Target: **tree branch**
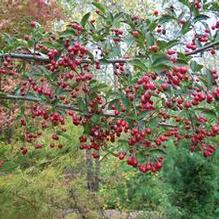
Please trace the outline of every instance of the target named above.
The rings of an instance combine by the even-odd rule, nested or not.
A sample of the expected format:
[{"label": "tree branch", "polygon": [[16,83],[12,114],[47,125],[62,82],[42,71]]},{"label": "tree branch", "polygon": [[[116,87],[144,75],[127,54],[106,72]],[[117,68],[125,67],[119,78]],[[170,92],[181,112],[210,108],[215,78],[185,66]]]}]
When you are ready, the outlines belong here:
[{"label": "tree branch", "polygon": [[[28,96],[11,95],[3,94],[5,95],[0,95],[0,99],[12,100],[19,101],[39,102],[43,101],[40,98]],[[61,104],[57,104],[53,107],[65,110],[72,110],[77,112],[81,112],[81,110],[77,107],[74,105],[67,105]],[[117,116],[115,115],[113,110],[107,110],[103,112],[102,115],[108,117],[115,117],[120,118],[120,116]],[[160,126],[172,128],[176,128],[176,126],[169,124],[163,123],[159,123],[159,127]],[[45,103],[49,105],[51,103]]]},{"label": "tree branch", "polygon": [[[50,62],[50,60],[48,56],[46,55],[34,55],[30,54],[14,53],[8,53],[4,54],[0,54],[0,58],[9,57],[16,59],[29,60],[44,62]],[[100,61],[100,62],[112,64],[119,63],[125,63],[131,61],[131,59],[121,58],[119,59],[111,59],[107,60],[103,59],[97,60],[95,61]],[[82,60],[77,60],[80,61],[82,63],[89,63],[93,61],[89,59],[84,59]]]},{"label": "tree branch", "polygon": [[[50,60],[48,56],[46,55],[36,55],[30,54],[12,53],[8,53],[4,54],[0,54],[0,58],[9,57],[17,59],[29,60],[45,62],[50,62]],[[217,45],[219,45],[219,40],[218,40],[214,42],[206,45],[201,48],[198,49],[191,52],[184,54],[187,56],[192,55],[208,50],[208,49],[213,47]],[[132,61],[133,59],[124,58],[121,58],[117,59],[111,59],[107,60],[103,59],[97,60],[103,63],[115,64],[116,63],[126,63]],[[89,63],[93,61],[89,59],[84,59],[82,60],[78,60],[82,63]]]},{"label": "tree branch", "polygon": [[191,52],[184,54],[187,56],[196,54],[207,50],[210,48],[215,47],[213,46],[219,45],[219,40],[218,40],[214,42],[204,46],[198,49]]},{"label": "tree branch", "polygon": [[42,55],[44,56],[40,55],[25,54],[19,53],[6,53],[4,54],[0,54],[0,58],[8,57],[16,59],[31,60],[35,61],[48,62],[50,61],[47,55]]},{"label": "tree branch", "polygon": [[[37,102],[41,102],[43,100],[41,99],[36,97],[28,96],[11,95],[3,94],[5,95],[0,95],[0,99],[5,99],[9,100],[22,101]],[[74,105],[57,104],[55,105],[54,103],[54,107],[57,108],[67,110],[72,110],[77,112],[81,112],[81,110],[77,107]],[[104,111],[103,115],[109,117],[116,117],[114,113],[114,111],[110,110],[109,110],[105,112]],[[47,102],[46,104],[50,104],[52,103]]]},{"label": "tree branch", "polygon": [[[4,94],[6,95],[0,95],[1,100],[2,99],[5,99],[19,101],[23,101],[38,102],[43,101],[40,98],[28,96],[11,95]],[[77,111],[80,111],[76,106],[72,105],[71,105],[58,104],[54,106],[57,108],[66,109]]]}]

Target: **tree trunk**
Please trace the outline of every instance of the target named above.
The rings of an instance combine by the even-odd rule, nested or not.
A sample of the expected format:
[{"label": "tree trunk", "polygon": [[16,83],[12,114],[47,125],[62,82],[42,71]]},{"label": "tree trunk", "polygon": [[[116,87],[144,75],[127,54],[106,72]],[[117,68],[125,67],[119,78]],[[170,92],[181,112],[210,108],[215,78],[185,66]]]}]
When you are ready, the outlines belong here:
[{"label": "tree trunk", "polygon": [[95,168],[94,183],[94,190],[96,193],[99,189],[99,182],[100,168],[100,163],[99,159],[96,159],[95,162]]},{"label": "tree trunk", "polygon": [[99,159],[96,159],[94,163],[94,161],[92,157],[91,152],[90,150],[86,150],[86,161],[87,179],[87,186],[88,190],[89,190],[93,192],[97,192],[99,189],[99,179],[100,167],[100,163]]},{"label": "tree trunk", "polygon": [[92,159],[91,152],[90,150],[86,150],[86,162],[87,178],[87,184],[88,190],[93,191],[93,177],[94,179],[93,174],[93,161]]}]

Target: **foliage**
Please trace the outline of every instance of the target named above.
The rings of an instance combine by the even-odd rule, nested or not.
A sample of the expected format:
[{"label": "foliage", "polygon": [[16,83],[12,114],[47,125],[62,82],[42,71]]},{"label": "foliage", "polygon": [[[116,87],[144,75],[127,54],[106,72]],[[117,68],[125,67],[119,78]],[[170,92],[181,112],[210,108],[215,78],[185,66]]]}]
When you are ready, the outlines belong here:
[{"label": "foliage", "polygon": [[217,209],[219,198],[218,193],[219,189],[218,184],[218,153],[213,156],[210,160],[206,162],[206,160],[198,154],[190,153],[183,147],[178,153],[175,153],[174,162],[168,165],[168,172],[164,170],[164,174],[166,179],[168,183],[170,183],[174,191],[171,197],[171,203],[177,207],[181,213],[180,218],[187,218],[192,216],[194,218],[218,218],[218,207]]},{"label": "foliage", "polygon": [[[216,173],[218,169],[217,149],[219,129],[218,116],[219,101],[218,69],[204,64],[197,59],[198,55],[208,54],[216,63],[219,25],[218,16],[218,4],[214,1],[179,1],[175,7],[163,1],[163,10],[156,9],[142,17],[109,9],[98,1],[92,2],[93,11],[89,11],[77,21],[71,21],[63,32],[46,32],[39,22],[33,20],[29,25],[30,33],[22,39],[4,32],[0,61],[0,89],[1,107],[0,118],[3,124],[5,115],[10,115],[14,122],[10,133],[6,133],[6,138],[10,135],[7,146],[3,141],[0,153],[1,189],[2,197],[1,202],[3,211],[10,217],[25,217],[25,212],[32,217],[46,217],[51,218],[61,210],[76,208],[83,218],[96,218],[102,208],[115,208],[125,210],[147,210],[158,212],[165,218],[206,218],[217,217],[218,189]],[[111,73],[113,83],[107,80],[103,82],[97,75],[107,68]],[[12,200],[12,206],[19,206],[18,210],[10,211],[7,197]],[[48,188],[45,193],[42,188]],[[100,182],[102,186],[98,192]],[[85,190],[86,186],[91,190]]]}]

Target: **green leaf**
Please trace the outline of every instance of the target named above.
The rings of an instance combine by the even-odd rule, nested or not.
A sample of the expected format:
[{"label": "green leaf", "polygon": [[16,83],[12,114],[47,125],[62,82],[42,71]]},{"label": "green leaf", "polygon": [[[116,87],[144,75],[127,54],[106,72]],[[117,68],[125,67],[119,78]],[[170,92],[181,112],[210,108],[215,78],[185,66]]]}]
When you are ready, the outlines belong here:
[{"label": "green leaf", "polygon": [[214,40],[217,41],[219,40],[219,30],[217,30],[214,36]]},{"label": "green leaf", "polygon": [[112,25],[113,24],[114,18],[113,14],[110,12],[109,12],[107,17],[106,20],[106,21],[108,25]]},{"label": "green leaf", "polygon": [[5,42],[9,44],[10,43],[14,40],[13,39],[9,34],[5,33],[2,34],[2,35]]},{"label": "green leaf", "polygon": [[207,75],[207,87],[210,88],[211,88],[213,83],[212,82],[212,78],[211,71],[207,69],[206,71]]},{"label": "green leaf", "polygon": [[173,65],[167,58],[164,54],[157,54],[153,56],[153,60],[150,66],[151,66],[150,69],[152,71],[162,71],[164,69],[168,69],[172,68]]},{"label": "green leaf", "polygon": [[95,42],[102,41],[104,40],[104,36],[101,35],[96,33],[93,33],[92,35],[93,39]]},{"label": "green leaf", "polygon": [[163,149],[159,148],[152,148],[154,149],[150,149],[149,152],[155,154],[161,154],[159,153],[163,154],[167,154],[166,153]]},{"label": "green leaf", "polygon": [[164,15],[160,18],[159,24],[162,24],[168,22],[172,20],[176,20],[176,17],[172,15],[166,14]]},{"label": "green leaf", "polygon": [[202,20],[206,20],[210,17],[209,16],[202,14],[197,15],[194,19],[193,22],[194,23],[195,23]]},{"label": "green leaf", "polygon": [[216,11],[219,12],[219,3],[215,1],[216,2],[212,2],[208,3],[210,4],[210,10]]},{"label": "green leaf", "polygon": [[107,10],[103,5],[97,2],[92,2],[92,4],[104,14],[106,14]]},{"label": "green leaf", "polygon": [[104,58],[99,60],[101,63],[102,64],[104,65],[105,63],[106,65],[110,63],[107,59]]},{"label": "green leaf", "polygon": [[181,33],[184,35],[185,34],[191,30],[191,22],[187,21],[182,27]]},{"label": "green leaf", "polygon": [[178,57],[177,62],[185,64],[189,64],[188,63],[190,59],[190,58],[183,53],[178,52]]},{"label": "green leaf", "polygon": [[90,134],[91,127],[91,123],[86,123],[84,126],[84,134],[88,134],[86,135]]},{"label": "green leaf", "polygon": [[1,169],[1,171],[6,172],[10,172],[14,170],[18,167],[19,164],[13,161],[6,161],[3,165]]},{"label": "green leaf", "polygon": [[85,27],[85,26],[87,23],[91,14],[90,12],[86,14],[85,14],[81,20],[81,22],[80,22],[83,27]]},{"label": "green leaf", "polygon": [[151,65],[154,66],[154,65],[158,65],[162,63],[165,63],[169,61],[166,56],[167,55],[161,54],[157,55],[156,54],[153,58],[153,61]]},{"label": "green leaf", "polygon": [[104,83],[99,82],[95,80],[93,80],[92,82],[91,80],[90,86],[92,90],[96,90],[101,91],[106,89],[107,87],[108,89],[108,85]]},{"label": "green leaf", "polygon": [[199,77],[200,81],[207,87],[210,89],[212,86],[212,77],[210,71],[207,69],[205,69],[203,76]]},{"label": "green leaf", "polygon": [[87,107],[85,102],[83,98],[82,97],[78,97],[80,98],[77,98],[78,106],[80,111],[86,114],[87,112]]},{"label": "green leaf", "polygon": [[123,17],[124,13],[122,12],[120,12],[114,15],[114,19],[118,19],[122,17]]},{"label": "green leaf", "polygon": [[125,12],[124,16],[126,20],[123,22],[126,23],[129,25],[130,25],[130,26],[133,30],[135,27],[135,25],[133,21],[132,20],[131,15],[130,15],[126,13]]},{"label": "green leaf", "polygon": [[138,30],[139,34],[139,36],[137,37],[133,37],[134,39],[142,49],[143,48],[145,47],[145,37],[142,31]]},{"label": "green leaf", "polygon": [[67,29],[61,33],[60,36],[61,37],[65,38],[69,37],[73,37],[75,35],[75,31],[72,29]]},{"label": "green leaf", "polygon": [[92,54],[93,53],[88,50],[87,53],[89,57],[93,62],[94,60],[94,55]]},{"label": "green leaf", "polygon": [[190,64],[191,69],[193,72],[197,72],[201,71],[201,70],[203,67],[204,66],[199,64],[195,61],[193,59]]},{"label": "green leaf", "polygon": [[190,7],[190,5],[189,0],[179,0],[179,2],[180,2],[186,6]]},{"label": "green leaf", "polygon": [[177,40],[173,40],[168,42],[166,41],[159,41],[157,42],[159,47],[161,50],[165,50],[171,48],[176,45],[177,45],[179,41]]},{"label": "green leaf", "polygon": [[70,141],[72,141],[72,140],[71,136],[65,133],[61,133],[63,132],[59,133],[59,135],[66,139]]},{"label": "green leaf", "polygon": [[152,33],[146,33],[145,36],[146,42],[147,40],[147,45],[150,46],[154,45],[155,41],[154,36],[153,37]]},{"label": "green leaf", "polygon": [[[1,100],[0,106],[2,106],[8,109],[11,109],[11,107],[9,103],[8,104],[7,100],[3,101],[5,100]],[[2,95],[1,94],[0,92],[0,95],[1,96],[4,96]]]},{"label": "green leaf", "polygon": [[131,62],[131,64],[143,71],[148,71],[148,67],[147,64],[149,64],[143,61],[144,60],[139,59],[135,58],[137,59],[133,59]]},{"label": "green leaf", "polygon": [[157,117],[153,117],[155,118],[150,119],[150,121],[146,123],[146,127],[151,127],[149,128],[154,129],[159,126],[159,121],[158,123],[159,118]]},{"label": "green leaf", "polygon": [[96,124],[99,120],[100,121],[101,116],[96,114],[91,117],[91,121]]},{"label": "green leaf", "polygon": [[126,139],[121,139],[117,140],[117,142],[123,144],[127,144],[128,142],[128,140]]},{"label": "green leaf", "polygon": [[190,66],[192,71],[195,72],[195,70],[196,72],[197,62],[193,60],[192,62],[191,60]]},{"label": "green leaf", "polygon": [[54,48],[57,49],[62,49],[63,47],[60,43],[52,42],[43,42],[42,44],[47,47],[49,48],[53,48],[52,49]]},{"label": "green leaf", "polygon": [[178,64],[183,64],[187,65],[189,63],[184,59],[178,58],[177,61]]},{"label": "green leaf", "polygon": [[[108,109],[111,109],[112,105],[115,105],[117,107],[118,106],[118,102],[120,99],[120,97],[114,99],[113,100],[109,102],[108,107]],[[121,95],[117,92],[113,93],[115,94],[115,97],[117,97],[116,93],[117,94],[120,96]]]},{"label": "green leaf", "polygon": [[164,62],[166,63],[161,63],[153,66],[153,64],[150,69],[152,71],[162,71],[168,69],[170,70],[173,66],[174,65],[170,62]]},{"label": "green leaf", "polygon": [[198,107],[200,108],[195,108],[194,110],[199,112],[199,113],[196,114],[200,115],[200,111],[202,113],[203,113],[210,119],[216,119],[217,118],[217,114],[213,109]]},{"label": "green leaf", "polygon": [[150,22],[149,20],[150,24],[149,23],[148,28],[151,32],[152,31],[157,27],[158,22],[156,21],[154,21]]}]

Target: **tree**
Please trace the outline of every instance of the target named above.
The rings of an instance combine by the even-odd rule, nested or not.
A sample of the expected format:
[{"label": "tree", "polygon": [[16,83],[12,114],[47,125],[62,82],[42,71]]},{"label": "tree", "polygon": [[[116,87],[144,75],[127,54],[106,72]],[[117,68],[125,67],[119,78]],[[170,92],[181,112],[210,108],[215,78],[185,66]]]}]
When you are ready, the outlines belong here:
[{"label": "tree", "polygon": [[[84,150],[96,160],[102,159],[107,155],[111,154],[122,160],[126,160],[128,165],[138,169],[143,173],[154,173],[161,169],[165,157],[167,142],[172,142],[176,147],[182,140],[186,142],[186,147],[193,152],[200,152],[206,159],[215,153],[217,137],[219,131],[218,116],[218,104],[219,94],[217,69],[209,69],[198,62],[196,56],[208,52],[214,57],[217,53],[216,49],[219,44],[218,32],[219,26],[218,16],[219,6],[215,1],[205,2],[197,1],[178,1],[179,9],[168,5],[163,11],[155,10],[146,18],[128,14],[123,12],[113,13],[96,1],[92,3],[96,8],[95,14],[96,20],[92,19],[93,13],[90,12],[84,15],[80,22],[71,22],[65,31],[60,33],[46,33],[37,21],[31,21],[32,31],[30,35],[23,40],[6,36],[6,43],[2,51],[1,57],[2,61],[0,71],[2,84],[0,97],[3,105],[8,106],[9,110],[13,105],[21,110],[17,115],[23,128],[23,132],[20,137],[24,142],[19,151],[25,156],[30,150],[46,147],[40,142],[41,130],[51,126],[55,130],[51,137],[50,147],[63,147],[61,139],[67,137],[63,128],[65,121],[71,119],[74,125],[84,127],[84,132],[80,139],[80,149]],[[105,65],[110,65],[114,75],[114,85],[100,82],[95,76]],[[87,48],[90,43],[97,45],[103,58],[96,60],[94,53]],[[116,142],[119,147],[111,147],[111,143]],[[174,40],[168,37],[174,32]],[[13,81],[17,86],[10,86]]]}]

